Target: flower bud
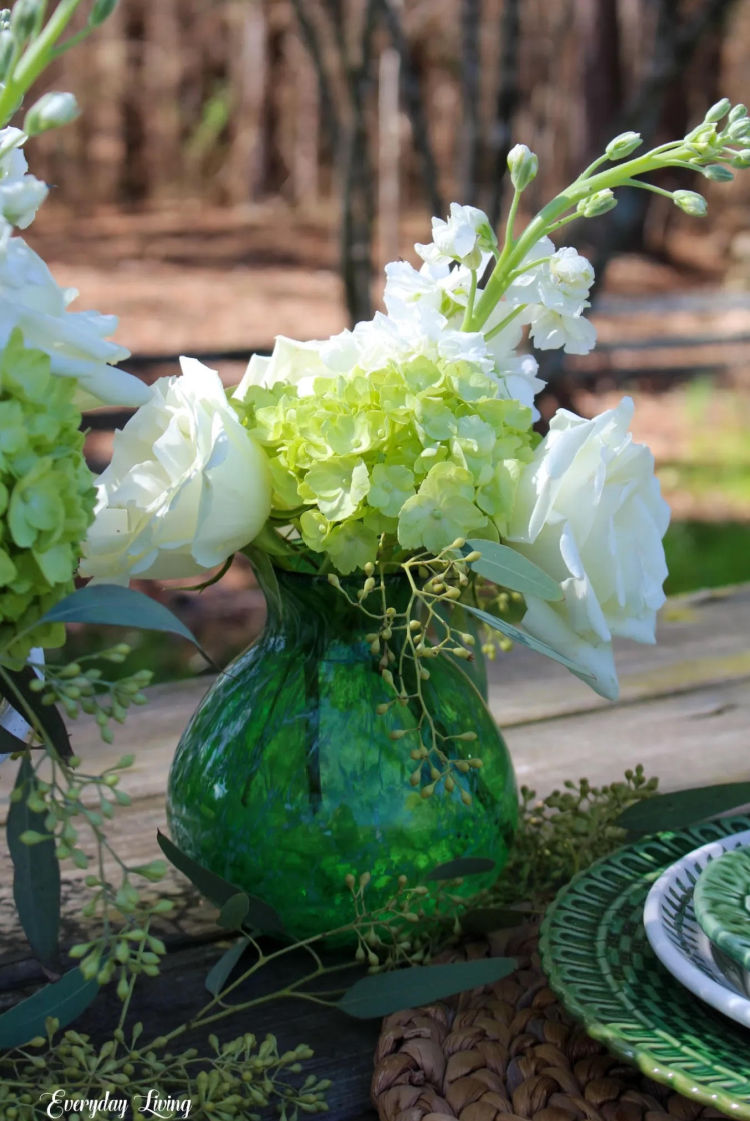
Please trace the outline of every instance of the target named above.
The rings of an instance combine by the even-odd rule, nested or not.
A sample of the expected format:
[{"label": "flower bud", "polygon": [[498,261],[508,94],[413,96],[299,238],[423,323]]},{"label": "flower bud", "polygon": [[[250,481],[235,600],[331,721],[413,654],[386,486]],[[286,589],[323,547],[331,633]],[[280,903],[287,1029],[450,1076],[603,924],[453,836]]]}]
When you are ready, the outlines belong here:
[{"label": "flower bud", "polygon": [[605,150],[607,157],[611,160],[619,160],[625,158],[638,148],[643,143],[641,134],[633,131],[626,131],[613,138],[607,145]]},{"label": "flower bud", "polygon": [[747,107],[743,104],[739,103],[733,107],[729,113],[728,120],[728,124],[732,125],[735,121],[748,117],[748,112]]},{"label": "flower bud", "polygon": [[731,110],[731,103],[729,99],[725,97],[715,103],[705,114],[704,121],[708,123],[714,123],[719,121]]},{"label": "flower bud", "polygon": [[708,209],[706,200],[703,196],[696,192],[685,190],[678,190],[673,192],[672,197],[674,204],[680,209],[691,216],[698,217],[702,217],[706,215]]},{"label": "flower bud", "polygon": [[14,37],[19,44],[25,43],[35,32],[44,15],[44,0],[15,0],[10,17],[10,29]]},{"label": "flower bud", "polygon": [[96,0],[88,20],[89,26],[96,27],[102,24],[113,12],[117,6],[119,0]]},{"label": "flower bud", "polygon": [[729,125],[726,131],[728,138],[733,141],[744,141],[750,138],[750,121],[747,117],[743,117],[736,120]]},{"label": "flower bud", "polygon": [[743,149],[735,155],[733,159],[730,162],[731,166],[737,169],[745,169],[750,167],[750,149]]},{"label": "flower bud", "polygon": [[579,201],[576,210],[583,218],[592,218],[597,217],[607,212],[612,209],[617,205],[617,201],[611,189],[608,188],[597,192]]},{"label": "flower bud", "polygon": [[45,94],[34,103],[25,116],[23,127],[25,132],[30,136],[70,123],[79,115],[79,109],[74,94],[54,91]]},{"label": "flower bud", "polygon": [[702,174],[709,180],[717,182],[725,182],[733,180],[734,176],[730,170],[720,164],[712,164],[701,169]]},{"label": "flower bud", "polygon": [[15,45],[15,40],[11,31],[3,29],[0,33],[0,81],[5,82],[7,78],[13,56]]},{"label": "flower bud", "polygon": [[538,158],[525,144],[517,144],[510,151],[507,158],[507,164],[510,174],[512,184],[517,191],[523,191],[536,176],[538,169]]}]

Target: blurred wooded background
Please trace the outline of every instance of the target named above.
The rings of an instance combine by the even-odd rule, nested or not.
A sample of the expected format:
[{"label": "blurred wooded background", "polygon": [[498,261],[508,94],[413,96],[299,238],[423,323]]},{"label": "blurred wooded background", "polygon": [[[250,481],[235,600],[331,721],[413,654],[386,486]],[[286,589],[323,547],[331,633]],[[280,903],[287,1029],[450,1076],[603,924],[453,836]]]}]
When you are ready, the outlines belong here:
[{"label": "blurred wooded background", "polygon": [[[64,55],[45,79],[47,87],[75,90],[84,112],[76,123],[36,142],[33,171],[56,185],[56,200],[82,214],[103,206],[150,207],[197,198],[207,205],[242,206],[274,195],[298,214],[328,206],[341,225],[342,271],[350,318],[370,314],[373,268],[400,252],[399,222],[404,213],[444,214],[451,198],[481,206],[497,221],[506,193],[505,157],[511,144],[523,139],[540,155],[540,174],[523,199],[534,210],[567,183],[614,133],[630,127],[642,131],[647,144],[681,136],[720,95],[747,100],[750,51],[749,0],[121,0],[116,12],[81,51]],[[631,190],[612,214],[577,234],[577,241],[594,242],[600,264],[620,247],[663,254],[675,229],[694,227],[665,199]],[[711,208],[707,225],[730,260],[750,203],[750,175],[729,186],[688,181],[679,173],[661,185],[705,189]]]}]

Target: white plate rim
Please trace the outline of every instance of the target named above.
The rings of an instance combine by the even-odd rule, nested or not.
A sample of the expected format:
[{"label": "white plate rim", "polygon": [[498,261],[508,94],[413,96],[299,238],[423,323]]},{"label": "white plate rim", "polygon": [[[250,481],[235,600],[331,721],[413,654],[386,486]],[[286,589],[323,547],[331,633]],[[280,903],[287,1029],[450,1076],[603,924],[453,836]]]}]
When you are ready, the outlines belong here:
[{"label": "white plate rim", "polygon": [[[655,882],[648,894],[644,907],[644,924],[647,937],[653,951],[667,970],[688,989],[710,1006],[745,1026],[750,1027],[750,1000],[731,986],[729,981],[722,983],[704,974],[683,951],[675,946],[666,931],[662,915],[668,893],[682,873],[700,871],[712,859],[720,856],[725,852],[750,844],[750,829],[700,846],[670,865]],[[693,916],[702,952],[717,974],[721,972],[713,963],[710,953],[710,943]],[[692,886],[684,892],[690,896],[688,907],[692,913]]]}]

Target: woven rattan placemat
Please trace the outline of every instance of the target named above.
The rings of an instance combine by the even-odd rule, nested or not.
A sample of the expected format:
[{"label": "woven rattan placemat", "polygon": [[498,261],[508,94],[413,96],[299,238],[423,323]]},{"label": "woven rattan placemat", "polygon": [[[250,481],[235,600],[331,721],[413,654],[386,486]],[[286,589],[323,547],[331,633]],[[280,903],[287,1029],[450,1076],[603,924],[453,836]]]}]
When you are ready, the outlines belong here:
[{"label": "woven rattan placemat", "polygon": [[384,1020],[375,1055],[371,1097],[382,1121],[571,1121],[584,1118],[593,1121],[693,1121],[698,1118],[718,1118],[725,1115],[673,1093],[606,1051],[567,1015],[548,986],[538,961],[536,930],[528,929],[510,935],[501,933],[467,945],[453,959],[506,953],[518,959],[519,969],[491,987],[462,994],[447,1001],[394,1014]]}]

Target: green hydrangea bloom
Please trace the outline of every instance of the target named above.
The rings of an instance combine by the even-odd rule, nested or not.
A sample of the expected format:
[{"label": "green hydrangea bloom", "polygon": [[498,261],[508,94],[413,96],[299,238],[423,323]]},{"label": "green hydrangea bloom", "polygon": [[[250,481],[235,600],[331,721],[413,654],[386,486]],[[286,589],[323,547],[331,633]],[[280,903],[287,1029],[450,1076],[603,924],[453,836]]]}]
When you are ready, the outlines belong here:
[{"label": "green hydrangea bloom", "polygon": [[58,646],[65,640],[63,624],[42,625],[27,635],[20,635],[73,587],[73,576],[78,560],[78,547],[93,519],[95,492],[82,452],[83,436],[79,429],[80,413],[73,403],[76,381],[51,375],[49,355],[25,347],[20,330],[15,330],[0,357],[0,659],[11,665],[22,664],[32,646]]},{"label": "green hydrangea bloom", "polygon": [[290,520],[311,552],[325,553],[338,572],[348,573],[379,557],[396,559],[417,551],[438,552],[460,536],[481,536],[496,540],[506,529],[520,465],[530,459],[537,440],[531,426],[531,411],[514,400],[498,399],[496,382],[481,369],[463,360],[418,355],[371,371],[356,368],[344,374],[317,374],[301,394],[298,385],[280,381],[269,388],[249,384],[235,404],[251,434],[263,445],[269,458],[273,490],[273,517]]}]

